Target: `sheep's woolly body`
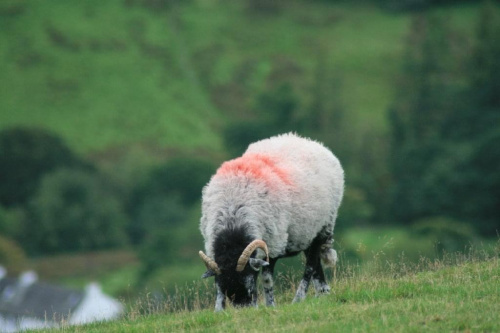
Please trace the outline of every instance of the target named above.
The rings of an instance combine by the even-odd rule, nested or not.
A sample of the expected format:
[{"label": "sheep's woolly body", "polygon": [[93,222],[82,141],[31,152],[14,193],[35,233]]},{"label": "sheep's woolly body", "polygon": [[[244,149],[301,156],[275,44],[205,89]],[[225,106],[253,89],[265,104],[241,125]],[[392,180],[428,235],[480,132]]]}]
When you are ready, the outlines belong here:
[{"label": "sheep's woolly body", "polygon": [[200,228],[205,240],[205,248],[208,256],[213,257],[213,243],[216,235],[223,229],[243,224],[253,238],[264,240],[268,245],[270,257],[277,258],[286,254],[306,250],[318,233],[332,234],[338,209],[343,195],[344,183],[343,170],[337,158],[320,143],[292,134],[286,134],[267,139],[251,144],[242,157],[224,163],[203,190],[202,205],[202,215]]}]

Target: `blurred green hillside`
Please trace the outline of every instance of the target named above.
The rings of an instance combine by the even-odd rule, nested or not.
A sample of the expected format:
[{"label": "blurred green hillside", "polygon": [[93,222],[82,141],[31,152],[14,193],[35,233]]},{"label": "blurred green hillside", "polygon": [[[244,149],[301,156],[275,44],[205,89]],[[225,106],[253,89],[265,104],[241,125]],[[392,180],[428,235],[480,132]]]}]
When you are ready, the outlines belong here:
[{"label": "blurred green hillside", "polygon": [[[323,142],[338,156],[345,170],[346,188],[335,232],[335,246],[344,261],[365,263],[369,255],[382,253],[390,260],[401,257],[413,261],[459,251],[478,244],[496,242],[500,228],[500,175],[497,169],[500,162],[500,10],[498,1],[394,0],[351,1],[221,0],[85,0],[0,0],[0,257],[10,273],[35,266],[43,278],[79,285],[83,279],[98,278],[115,295],[140,292],[144,287],[169,289],[186,280],[197,279],[204,269],[196,253],[204,246],[199,229],[201,190],[221,162],[242,152],[250,141],[291,130]],[[291,264],[301,270],[300,257]]]},{"label": "blurred green hillside", "polygon": [[[185,149],[222,150],[220,130],[229,119],[251,117],[257,95],[269,88],[269,81],[293,81],[298,94],[309,100],[317,64],[321,62],[342,80],[340,100],[356,129],[382,131],[386,129],[386,112],[393,98],[393,85],[401,63],[403,40],[412,14],[388,12],[372,5],[360,5],[299,2],[295,1],[266,12],[250,8],[247,2],[195,1],[179,4],[157,1],[60,1],[1,1],[0,10],[0,129],[17,125],[28,125],[46,128],[63,137],[72,149],[84,154],[109,152],[132,145],[147,148],[148,152],[157,153],[157,148],[179,147]],[[476,5],[463,5],[440,9],[464,31],[469,31],[477,14]],[[353,135],[356,142],[362,135]]]}]

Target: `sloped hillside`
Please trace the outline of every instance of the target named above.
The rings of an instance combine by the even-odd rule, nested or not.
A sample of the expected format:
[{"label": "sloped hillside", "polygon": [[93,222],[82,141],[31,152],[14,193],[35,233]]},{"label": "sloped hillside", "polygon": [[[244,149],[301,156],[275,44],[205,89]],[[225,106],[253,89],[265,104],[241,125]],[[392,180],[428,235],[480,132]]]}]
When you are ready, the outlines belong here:
[{"label": "sloped hillside", "polygon": [[[393,89],[401,63],[401,56],[411,14],[387,12],[370,5],[296,1],[265,10],[252,9],[248,2],[196,1],[181,2],[176,5],[154,0],[66,1],[9,0],[0,2],[0,128],[16,125],[27,125],[47,128],[62,136],[71,147],[84,154],[104,151],[133,144],[155,147],[201,148],[219,152],[222,148],[220,130],[230,119],[248,117],[255,108],[256,96],[277,82],[292,82],[301,102],[302,112],[309,112],[305,105],[310,102],[323,71],[339,83],[332,91],[339,106],[344,108],[354,129],[384,131],[387,111],[393,99]],[[442,9],[465,32],[474,24],[477,11],[473,4]]]}]

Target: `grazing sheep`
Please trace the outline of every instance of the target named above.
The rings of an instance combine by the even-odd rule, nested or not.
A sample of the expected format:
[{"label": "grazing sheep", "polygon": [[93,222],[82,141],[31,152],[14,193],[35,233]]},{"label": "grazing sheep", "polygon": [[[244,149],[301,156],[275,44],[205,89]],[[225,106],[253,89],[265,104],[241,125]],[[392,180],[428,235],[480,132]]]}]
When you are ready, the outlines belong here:
[{"label": "grazing sheep", "polygon": [[305,270],[293,302],[301,301],[305,296],[312,278],[317,294],[327,293],[331,290],[326,282],[321,263],[333,267],[338,257],[332,248],[334,227],[344,188],[344,173],[338,159],[320,143],[292,134],[286,134],[259,141],[250,145],[242,157],[223,163],[203,190],[200,229],[205,241],[206,254],[200,251],[200,255],[208,268],[202,278],[215,276],[217,295],[215,307],[216,311],[224,309],[226,296],[237,306],[256,305],[257,299],[256,281],[261,267],[266,302],[267,306],[274,306],[273,287],[273,272],[277,259],[295,255],[303,251],[306,257]]}]

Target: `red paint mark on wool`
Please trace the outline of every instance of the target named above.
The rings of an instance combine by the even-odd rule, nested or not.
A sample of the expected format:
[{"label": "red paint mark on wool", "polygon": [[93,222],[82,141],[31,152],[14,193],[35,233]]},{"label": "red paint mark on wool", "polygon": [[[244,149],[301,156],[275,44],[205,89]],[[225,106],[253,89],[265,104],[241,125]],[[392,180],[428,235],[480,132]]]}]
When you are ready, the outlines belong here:
[{"label": "red paint mark on wool", "polygon": [[222,165],[217,171],[217,175],[244,175],[259,180],[265,181],[268,185],[272,186],[277,180],[288,185],[292,184],[286,171],[276,165],[275,159],[265,155],[259,154],[245,154],[243,156],[224,163]]}]

